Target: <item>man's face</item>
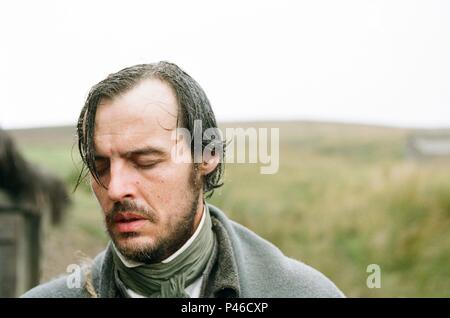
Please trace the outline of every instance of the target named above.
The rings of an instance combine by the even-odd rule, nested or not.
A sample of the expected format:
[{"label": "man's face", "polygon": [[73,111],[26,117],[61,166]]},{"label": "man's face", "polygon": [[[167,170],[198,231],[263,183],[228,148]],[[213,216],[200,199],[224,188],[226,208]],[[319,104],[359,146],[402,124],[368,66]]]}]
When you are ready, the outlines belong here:
[{"label": "man's face", "polygon": [[94,137],[96,156],[96,165],[101,181],[107,188],[103,187],[92,178],[92,188],[105,215],[105,221],[108,232],[119,251],[127,257],[137,261],[150,262],[158,262],[171,255],[188,239],[199,222],[203,208],[200,173],[193,166],[189,147],[185,141],[178,144],[183,160],[175,161],[171,159],[171,151],[176,142],[172,137],[172,133],[175,128],[178,108],[176,97],[169,85],[157,79],[151,79],[142,82],[129,91],[111,100],[102,100],[97,110]]}]

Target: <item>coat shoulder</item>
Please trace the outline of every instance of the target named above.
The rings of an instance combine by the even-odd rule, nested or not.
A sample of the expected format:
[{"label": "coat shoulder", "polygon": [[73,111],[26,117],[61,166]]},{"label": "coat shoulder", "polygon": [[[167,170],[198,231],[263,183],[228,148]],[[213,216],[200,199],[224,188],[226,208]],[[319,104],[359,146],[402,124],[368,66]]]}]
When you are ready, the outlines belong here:
[{"label": "coat shoulder", "polygon": [[297,297],[320,298],[340,298],[345,297],[342,291],[327,277],[323,273],[304,263],[287,257],[285,257],[286,267],[286,275],[288,280],[292,280],[293,284],[296,288],[295,289],[297,291],[291,294],[289,291],[287,297]]},{"label": "coat shoulder", "polygon": [[85,289],[84,282],[82,282],[78,285],[76,284],[72,287],[70,282],[69,284],[70,277],[67,275],[52,280],[46,283],[37,286],[23,294],[20,298],[85,298],[89,296]]},{"label": "coat shoulder", "polygon": [[85,298],[96,297],[98,294],[101,276],[100,272],[105,254],[105,250],[99,254],[89,263],[75,266],[73,270],[70,274],[60,276],[50,281],[37,286],[28,291],[20,297],[23,298]]},{"label": "coat shoulder", "polygon": [[253,262],[248,262],[250,257],[243,257],[246,261],[246,266],[250,266],[247,271],[255,273],[254,278],[260,282],[254,282],[254,285],[262,286],[263,293],[255,296],[268,297],[319,298],[337,298],[344,297],[344,295],[331,280],[319,271],[308,265],[298,260],[286,256],[276,246],[262,238],[243,226],[233,222],[233,226],[239,239],[243,255],[251,256]]},{"label": "coat shoulder", "polygon": [[310,298],[316,298],[320,297],[327,298],[345,297],[344,295],[334,283],[322,273],[301,261],[295,260],[283,254],[281,250],[271,243],[256,234],[249,229],[235,222],[230,220],[218,209],[214,207],[214,214],[220,218],[226,229],[232,242],[234,254],[239,269],[240,283],[244,297],[268,297],[299,298],[303,297]]}]

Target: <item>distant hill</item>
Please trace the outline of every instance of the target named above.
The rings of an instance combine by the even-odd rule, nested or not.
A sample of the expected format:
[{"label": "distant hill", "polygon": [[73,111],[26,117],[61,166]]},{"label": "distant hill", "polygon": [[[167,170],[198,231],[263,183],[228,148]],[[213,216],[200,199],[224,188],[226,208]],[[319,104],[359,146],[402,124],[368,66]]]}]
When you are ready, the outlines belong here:
[{"label": "distant hill", "polygon": [[53,127],[46,127],[23,129],[12,129],[8,131],[14,139],[17,142],[21,145],[31,145],[35,144],[46,145],[68,145],[76,141],[76,128],[73,126],[55,126]]},{"label": "distant hill", "polygon": [[[219,124],[223,134],[227,133],[226,128],[275,128],[280,128],[280,143],[289,147],[336,152],[344,152],[353,151],[349,148],[349,144],[353,148],[358,147],[357,151],[367,151],[367,142],[372,141],[385,146],[397,139],[397,146],[404,147],[410,155],[417,152],[410,141],[422,136],[450,136],[450,129],[415,129],[391,127],[387,126],[315,121],[248,121],[246,122],[223,122]],[[76,126],[61,126],[8,130],[17,143],[22,147],[35,146],[40,147],[53,146],[60,146],[77,148]],[[324,138],[328,141],[322,144]],[[444,142],[448,143],[448,137]]]},{"label": "distant hill", "polygon": [[[248,121],[246,122],[223,122],[218,125],[223,129],[230,127],[241,127],[245,129],[250,127],[261,128],[267,127],[268,128],[278,127],[283,134],[283,136],[296,135],[303,132],[331,132],[337,130],[349,134],[355,133],[356,134],[364,133],[375,134],[382,131],[399,132],[409,131],[409,129],[375,125],[354,124],[329,122],[309,121]],[[76,142],[76,127],[75,126],[58,126],[22,129],[10,129],[8,131],[19,144],[46,144],[50,143],[51,145],[60,144],[70,144]]]}]

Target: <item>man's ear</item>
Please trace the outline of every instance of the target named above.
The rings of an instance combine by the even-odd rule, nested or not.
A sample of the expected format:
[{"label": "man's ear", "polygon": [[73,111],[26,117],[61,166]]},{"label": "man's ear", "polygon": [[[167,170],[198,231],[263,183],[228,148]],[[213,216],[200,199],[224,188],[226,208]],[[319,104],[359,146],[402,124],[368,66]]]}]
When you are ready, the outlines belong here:
[{"label": "man's ear", "polygon": [[218,151],[214,151],[214,149],[210,151],[206,149],[204,150],[202,162],[200,168],[201,174],[203,175],[207,175],[213,171],[214,171],[220,162],[220,157],[217,152]]}]

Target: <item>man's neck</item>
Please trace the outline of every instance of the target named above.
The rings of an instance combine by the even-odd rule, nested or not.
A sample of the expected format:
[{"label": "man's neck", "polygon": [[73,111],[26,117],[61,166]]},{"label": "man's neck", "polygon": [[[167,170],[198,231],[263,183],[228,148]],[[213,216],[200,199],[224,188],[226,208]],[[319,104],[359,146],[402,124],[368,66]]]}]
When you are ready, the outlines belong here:
[{"label": "man's neck", "polygon": [[204,224],[206,215],[206,208],[202,203],[203,209],[200,214],[199,212],[198,215],[200,216],[200,220],[192,236],[184,243],[182,247],[175,252],[170,256],[163,260],[162,263],[167,263],[174,259],[190,246],[195,239],[198,235],[201,229]]},{"label": "man's neck", "polygon": [[195,233],[198,228],[199,224],[203,217],[205,209],[205,204],[206,204],[203,198],[203,196],[202,196],[200,197],[199,197],[198,201],[196,214],[194,220],[193,233]]}]

